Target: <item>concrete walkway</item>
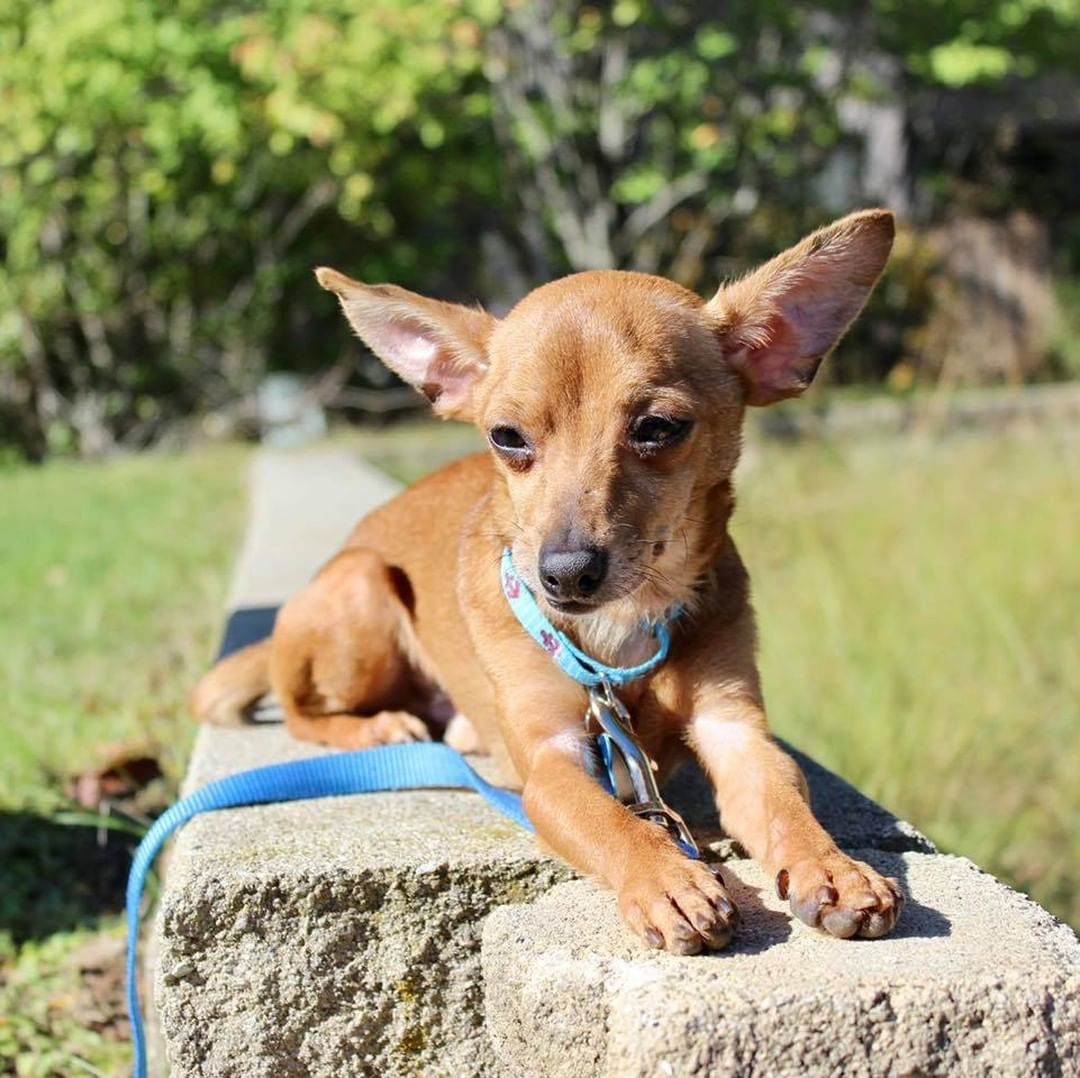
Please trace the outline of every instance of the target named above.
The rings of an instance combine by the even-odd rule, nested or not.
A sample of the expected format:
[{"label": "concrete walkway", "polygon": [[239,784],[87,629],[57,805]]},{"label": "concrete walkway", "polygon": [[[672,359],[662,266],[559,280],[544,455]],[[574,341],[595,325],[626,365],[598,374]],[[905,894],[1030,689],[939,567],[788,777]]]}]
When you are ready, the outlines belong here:
[{"label": "concrete walkway", "polygon": [[[612,897],[541,854],[532,840],[472,794],[452,791],[378,794],[226,811],[195,820],[177,837],[156,925],[155,997],[174,1076],[344,1075],[549,1076],[961,1074],[1080,1074],[1080,945],[1072,931],[965,860],[937,854],[926,838],[823,769],[804,759],[816,808],[842,845],[903,879],[913,898],[894,937],[872,942],[835,941],[792,921],[757,868],[718,839],[745,920],[735,947],[721,956],[681,958],[639,950],[617,924]],[[260,454],[254,466],[251,525],[231,594],[232,609],[274,605],[310,576],[364,511],[393,491],[393,484],[344,450]],[[278,726],[201,730],[186,785],[190,788],[249,766],[322,752],[289,739]],[[701,835],[715,829],[715,815],[699,776],[688,774],[679,801]]]}]

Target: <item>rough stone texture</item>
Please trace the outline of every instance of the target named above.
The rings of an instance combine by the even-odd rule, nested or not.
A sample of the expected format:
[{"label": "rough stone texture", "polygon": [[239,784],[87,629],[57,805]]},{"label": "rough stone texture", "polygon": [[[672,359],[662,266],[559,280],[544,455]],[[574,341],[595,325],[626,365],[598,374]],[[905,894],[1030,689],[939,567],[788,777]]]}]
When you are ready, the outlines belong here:
[{"label": "rough stone texture", "polygon": [[[409,1074],[486,1075],[496,1067],[485,1028],[479,965],[481,927],[492,908],[533,900],[571,873],[538,853],[534,840],[469,792],[429,791],[356,796],[225,811],[193,820],[175,840],[158,932],[157,1001],[174,1075]],[[292,740],[280,726],[262,724],[245,728],[201,728],[185,785],[186,792],[238,770],[322,754],[328,750]],[[870,836],[891,848],[928,849],[927,841],[827,771],[808,763],[813,795],[824,818],[843,841]],[[673,798],[703,837],[719,836],[714,807],[701,773],[686,768],[671,785]],[[720,856],[732,856],[730,843],[713,843]],[[477,769],[490,774],[489,760],[477,758]]]},{"label": "rough stone texture", "polygon": [[1052,1075],[1080,1073],[1080,946],[1071,930],[964,859],[918,853],[890,854],[872,850],[856,854],[903,880],[911,899],[895,935],[876,941],[836,941],[791,919],[756,864],[742,860],[727,863],[728,880],[744,918],[735,946],[719,956],[682,958],[639,950],[619,928],[610,897],[583,880],[562,884],[531,905],[497,910],[486,921],[482,945],[487,1023],[502,1074],[515,1078],[559,1078],[712,1075]]},{"label": "rough stone texture", "polygon": [[[311,1075],[592,1076],[722,1074],[1079,1074],[1078,943],[1071,931],[967,862],[937,855],[928,839],[799,753],[816,810],[842,846],[904,878],[914,898],[895,937],[873,942],[833,941],[791,921],[758,870],[720,833],[711,798],[700,772],[686,771],[670,787],[673,799],[714,854],[724,859],[745,921],[734,950],[722,956],[682,959],[640,951],[617,924],[613,898],[540,855],[534,841],[469,792],[443,791],[376,794],[232,810],[198,818],[174,841],[152,947],[155,997],[173,1076]],[[251,523],[230,596],[232,607],[274,606],[303,583],[338,546],[358,516],[397,488],[346,450],[263,452],[254,461]],[[245,768],[327,751],[291,740],[278,725],[259,726],[199,731],[186,790]]]},{"label": "rough stone texture", "polygon": [[[489,1074],[494,1064],[484,1029],[479,964],[479,932],[491,908],[534,898],[571,873],[537,853],[533,839],[469,792],[432,791],[342,797],[224,811],[197,818],[183,829],[175,843],[159,925],[160,949],[156,995],[173,1074],[229,1076],[404,1074]],[[192,771],[193,785],[235,770],[321,751],[293,743],[279,727],[203,730]]]}]

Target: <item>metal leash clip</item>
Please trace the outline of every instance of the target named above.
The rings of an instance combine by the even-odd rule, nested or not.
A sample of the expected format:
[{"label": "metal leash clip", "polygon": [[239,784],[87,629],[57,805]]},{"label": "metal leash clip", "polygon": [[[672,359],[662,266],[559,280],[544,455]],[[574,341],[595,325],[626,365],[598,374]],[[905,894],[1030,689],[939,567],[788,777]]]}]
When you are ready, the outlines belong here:
[{"label": "metal leash clip", "polygon": [[700,852],[684,820],[662,800],[655,776],[655,766],[639,745],[633,732],[631,717],[608,681],[602,680],[599,685],[589,687],[588,719],[594,720],[599,729],[596,739],[603,771],[612,794],[635,814],[665,828],[679,847],[691,858],[700,860]]}]

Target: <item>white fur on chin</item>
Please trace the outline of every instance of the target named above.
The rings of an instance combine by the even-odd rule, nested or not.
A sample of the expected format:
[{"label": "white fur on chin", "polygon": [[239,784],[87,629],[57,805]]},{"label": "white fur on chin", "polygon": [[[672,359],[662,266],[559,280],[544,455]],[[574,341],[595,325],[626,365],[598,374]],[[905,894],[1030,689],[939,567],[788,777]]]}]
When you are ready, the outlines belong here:
[{"label": "white fur on chin", "polygon": [[652,568],[662,569],[659,578],[645,579],[628,595],[605,603],[592,613],[568,616],[552,609],[543,599],[542,590],[532,573],[523,573],[515,556],[515,570],[534,594],[539,596],[541,606],[556,625],[567,631],[587,654],[610,666],[635,666],[654,655],[657,646],[655,636],[646,626],[660,619],[676,604],[686,613],[691,613],[697,597],[693,580],[687,580],[688,571],[686,547],[669,543],[664,556]]},{"label": "white fur on chin", "polygon": [[[573,633],[579,644],[588,654],[609,665],[618,666],[633,666],[643,662],[655,654],[657,646],[655,635],[648,627],[649,623],[661,619],[674,604],[679,603],[685,611],[689,613],[695,592],[688,588],[684,597],[677,598],[667,595],[655,595],[655,590],[647,584],[630,596],[605,604],[595,612],[576,617],[572,624]],[[654,602],[649,601],[646,591],[653,593]]]},{"label": "white fur on chin", "polygon": [[[607,665],[618,666],[633,666],[645,661],[656,651],[655,636],[644,628],[640,613],[629,618],[620,615],[620,611],[605,606],[593,613],[580,616],[574,620],[575,637],[585,652]],[[622,607],[629,605],[622,601],[609,606]]]}]

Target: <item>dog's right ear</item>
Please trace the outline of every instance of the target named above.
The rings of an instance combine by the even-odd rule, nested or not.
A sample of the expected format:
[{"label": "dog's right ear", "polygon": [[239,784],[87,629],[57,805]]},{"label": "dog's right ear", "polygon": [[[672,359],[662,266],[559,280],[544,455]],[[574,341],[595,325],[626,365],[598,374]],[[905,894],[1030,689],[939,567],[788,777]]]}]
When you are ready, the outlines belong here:
[{"label": "dog's right ear", "polygon": [[424,394],[440,415],[467,420],[472,387],[487,369],[486,343],[498,321],[485,311],[429,299],[392,285],[365,285],[325,266],[314,271],[321,286],[337,295],[345,315],[356,333],[389,368]]}]

